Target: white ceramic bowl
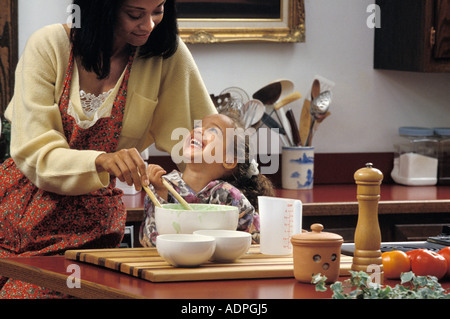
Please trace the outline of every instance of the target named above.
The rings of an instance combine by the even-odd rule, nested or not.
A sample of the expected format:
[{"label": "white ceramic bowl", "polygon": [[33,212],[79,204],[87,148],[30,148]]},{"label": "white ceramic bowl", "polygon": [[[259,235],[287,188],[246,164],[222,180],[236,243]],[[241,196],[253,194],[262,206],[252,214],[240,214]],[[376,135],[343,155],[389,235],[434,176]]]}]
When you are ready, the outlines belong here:
[{"label": "white ceramic bowl", "polygon": [[237,207],[225,205],[201,204],[189,204],[194,210],[185,210],[181,204],[163,204],[162,207],[156,207],[155,214],[155,221],[158,234],[190,234],[197,230],[208,229],[216,229],[237,230],[239,215]]},{"label": "white ceramic bowl", "polygon": [[170,264],[177,267],[194,267],[206,262],[211,258],[215,250],[216,243],[214,237],[194,234],[168,234],[166,235],[159,235],[156,239],[156,245],[159,255],[163,258]]},{"label": "white ceramic bowl", "polygon": [[250,233],[241,231],[219,230],[200,230],[194,232],[194,234],[214,237],[216,241],[216,246],[215,251],[212,257],[213,261],[224,262],[232,262],[239,258],[247,252],[251,244],[252,239]]}]

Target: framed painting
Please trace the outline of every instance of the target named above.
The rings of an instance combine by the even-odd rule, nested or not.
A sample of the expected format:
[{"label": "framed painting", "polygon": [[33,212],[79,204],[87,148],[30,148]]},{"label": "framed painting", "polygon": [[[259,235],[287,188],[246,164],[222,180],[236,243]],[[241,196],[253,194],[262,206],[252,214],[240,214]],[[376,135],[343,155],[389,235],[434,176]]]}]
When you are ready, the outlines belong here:
[{"label": "framed painting", "polygon": [[17,0],[0,0],[0,117],[3,118],[3,114],[13,94],[14,82],[14,73],[18,57],[18,34],[17,7],[18,9]]},{"label": "framed painting", "polygon": [[187,43],[208,43],[253,41],[258,42],[305,42],[305,21],[304,0],[176,0],[180,37]]}]

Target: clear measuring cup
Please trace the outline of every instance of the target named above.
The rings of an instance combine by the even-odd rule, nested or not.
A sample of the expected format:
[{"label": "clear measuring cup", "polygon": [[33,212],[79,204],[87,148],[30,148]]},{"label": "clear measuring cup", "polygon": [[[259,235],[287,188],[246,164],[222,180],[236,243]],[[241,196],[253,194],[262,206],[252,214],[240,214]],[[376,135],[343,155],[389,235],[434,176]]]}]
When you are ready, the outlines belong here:
[{"label": "clear measuring cup", "polygon": [[299,200],[273,197],[263,196],[258,196],[258,201],[260,220],[260,250],[262,254],[273,255],[288,255],[292,253],[291,235],[301,233],[302,223],[302,202]]}]

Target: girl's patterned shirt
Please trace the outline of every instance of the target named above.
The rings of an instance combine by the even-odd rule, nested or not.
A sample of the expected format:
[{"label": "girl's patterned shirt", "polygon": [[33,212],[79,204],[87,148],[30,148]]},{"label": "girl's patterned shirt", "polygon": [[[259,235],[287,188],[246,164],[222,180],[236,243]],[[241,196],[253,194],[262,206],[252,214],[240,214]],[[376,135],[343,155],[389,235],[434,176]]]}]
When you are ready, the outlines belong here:
[{"label": "girl's patterned shirt", "polygon": [[[186,184],[182,178],[182,173],[175,170],[170,173],[162,177],[170,182],[176,191],[189,203],[215,204],[237,206],[239,213],[239,220],[237,230],[251,232],[254,243],[259,243],[259,216],[249,201],[240,190],[229,183],[221,180],[215,180],[208,183],[200,192],[196,193]],[[155,246],[157,234],[158,235],[155,223],[155,212],[154,205],[147,194],[145,198],[144,215],[144,221],[141,226],[140,233],[140,241],[143,246]],[[154,192],[156,196],[161,203],[179,203],[169,192],[167,201],[158,196],[151,184],[150,189]]]}]

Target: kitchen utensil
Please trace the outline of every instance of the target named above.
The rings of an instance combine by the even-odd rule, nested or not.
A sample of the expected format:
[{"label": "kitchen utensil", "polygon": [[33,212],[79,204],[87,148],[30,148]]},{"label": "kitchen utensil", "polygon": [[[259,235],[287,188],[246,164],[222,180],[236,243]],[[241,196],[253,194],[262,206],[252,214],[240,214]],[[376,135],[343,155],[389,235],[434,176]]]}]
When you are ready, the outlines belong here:
[{"label": "kitchen utensil", "polygon": [[311,146],[312,135],[313,129],[316,121],[324,118],[328,111],[332,96],[331,91],[324,91],[317,96],[311,103],[310,111],[312,120],[310,126],[307,141],[305,146]]},{"label": "kitchen utensil", "polygon": [[334,88],[335,84],[334,82],[322,76],[318,75],[317,74],[314,78],[320,82],[320,91],[319,93],[329,90],[330,92]]},{"label": "kitchen utensil", "polygon": [[294,146],[301,146],[301,141],[298,127],[296,123],[294,114],[291,108],[290,110],[286,111],[286,117],[287,117],[290,124],[293,137],[293,140]]},{"label": "kitchen utensil", "polygon": [[247,252],[250,246],[252,241],[251,234],[247,232],[241,231],[219,230],[200,230],[193,233],[195,234],[209,236],[214,237],[216,241],[216,246],[215,251],[212,257],[212,261],[223,262],[232,262],[238,259]]},{"label": "kitchen utensil", "polygon": [[315,99],[320,93],[321,92],[320,87],[320,81],[318,79],[314,79],[311,90],[311,101]]},{"label": "kitchen utensil", "polygon": [[286,133],[283,127],[276,121],[266,113],[264,113],[262,118],[261,121],[262,122],[261,124],[257,129],[263,124],[265,124],[268,128],[273,129],[277,129],[281,140],[282,140],[283,145],[289,145],[289,143],[286,136]]},{"label": "kitchen utensil", "polygon": [[269,105],[274,104],[279,98],[281,94],[282,88],[282,86],[281,81],[277,81],[269,84],[254,93],[252,97],[259,100],[264,104]]},{"label": "kitchen utensil", "polygon": [[311,101],[305,98],[304,103],[301,112],[300,116],[299,131],[300,137],[302,144],[302,145],[306,146],[307,141],[309,132],[309,128],[311,124],[311,115],[310,111],[311,105]]},{"label": "kitchen utensil", "polygon": [[273,197],[263,196],[258,196],[258,203],[260,219],[260,248],[262,254],[271,255],[288,255],[292,253],[292,246],[289,238],[294,234],[301,232],[302,216],[302,202],[299,200]]},{"label": "kitchen utensil", "polygon": [[162,182],[163,184],[169,191],[178,201],[186,210],[192,210],[192,208],[181,196],[172,186],[168,181],[163,178],[162,177]]},{"label": "kitchen utensil", "polygon": [[244,128],[248,128],[256,124],[260,121],[263,116],[264,112],[265,114],[265,109],[264,105],[261,101],[254,99],[247,101],[243,108],[244,112],[243,122],[244,120]]},{"label": "kitchen utensil", "polygon": [[231,101],[231,94],[229,93],[224,93],[226,94],[216,96],[212,94],[210,94],[210,98],[211,98],[215,106],[218,110],[220,110],[225,107],[227,107],[230,105]]},{"label": "kitchen utensil", "polygon": [[237,206],[209,204],[195,204],[191,203],[190,206],[193,210],[187,210],[180,204],[163,204],[159,207],[155,207],[155,218],[156,228],[159,234],[192,233],[197,230],[208,229],[213,229],[236,230],[238,225],[239,215]]},{"label": "kitchen utensil", "polygon": [[214,237],[194,234],[170,234],[166,235],[159,235],[156,239],[156,247],[160,256],[170,264],[176,267],[194,267],[206,262],[210,259],[214,252],[216,244]]},{"label": "kitchen utensil", "polygon": [[292,146],[294,147],[284,146],[282,147],[281,166],[281,175],[282,188],[287,189],[313,189],[314,173],[314,147]]},{"label": "kitchen utensil", "polygon": [[248,102],[250,98],[246,91],[238,87],[230,87],[225,89],[218,95],[222,95],[229,94],[231,98],[230,99],[230,106],[240,110],[243,106],[244,104]]},{"label": "kitchen utensil", "polygon": [[[266,113],[272,113],[274,108],[274,104],[288,95],[293,92],[294,88],[294,84],[289,80],[278,80],[267,85],[253,94],[253,98],[260,100],[266,107]],[[292,140],[292,134],[290,130],[289,124],[284,112],[278,114],[277,112],[277,117],[280,124],[283,128],[286,133],[286,138],[290,143],[285,145],[290,145]]]},{"label": "kitchen utensil", "polygon": [[282,135],[286,135],[286,133],[281,125],[266,113],[264,113],[262,119],[261,118],[262,123],[266,125],[268,128],[273,129],[278,129],[278,133]]},{"label": "kitchen utensil", "polygon": [[318,128],[319,124],[323,122],[331,113],[330,112],[326,112],[321,118],[317,119],[313,126],[313,129],[311,135],[310,141],[310,145],[312,144],[312,140],[316,131]]},{"label": "kitchen utensil", "polygon": [[311,112],[310,114],[311,101],[320,94],[320,82],[318,79],[314,79],[311,88],[310,99],[305,99],[301,112],[300,116],[299,129],[299,133],[302,145],[306,145],[309,133],[309,129],[311,124]]},{"label": "kitchen utensil", "polygon": [[[288,104],[293,102],[301,98],[301,94],[298,92],[293,92],[285,97],[274,105],[272,110],[270,114],[268,115],[270,116],[274,113],[275,113],[280,123],[286,132],[287,132],[288,126],[284,124],[286,123],[280,117],[280,116],[278,112],[281,108]],[[290,145],[294,145],[293,142],[293,138],[287,134],[287,136],[289,140]],[[292,132],[289,130],[291,134],[292,136]],[[290,129],[290,124],[289,127]]]},{"label": "kitchen utensil", "polygon": [[296,91],[292,93],[291,93],[278,102],[273,106],[273,110],[272,113],[279,110],[286,105],[291,103],[301,98],[302,97],[300,93]]},{"label": "kitchen utensil", "polygon": [[143,186],[143,188],[146,192],[151,200],[155,206],[156,207],[162,207],[160,203],[154,194],[150,189],[148,186]]},{"label": "kitchen utensil", "polygon": [[294,275],[297,280],[304,283],[311,283],[312,275],[320,273],[327,277],[326,283],[333,283],[338,279],[340,272],[340,268],[341,246],[343,242],[343,238],[339,235],[322,231],[324,226],[320,224],[313,224],[311,227],[311,232],[304,232],[293,235],[291,240],[293,247]]},{"label": "kitchen utensil", "polygon": [[293,139],[292,132],[290,129],[290,125],[287,119],[285,120],[284,121],[285,116],[280,118],[280,114],[278,112],[281,108],[288,104],[300,99],[303,96],[298,92],[293,92],[288,95],[282,99],[273,106],[273,110],[271,114],[268,115],[272,115],[273,112],[275,112],[279,122],[286,132],[286,135],[289,141],[290,145],[294,145]]},{"label": "kitchen utensil", "polygon": [[321,93],[320,93],[313,101],[311,108],[311,114],[317,119],[319,119],[323,117],[326,113],[328,111],[329,105],[331,102],[332,95],[331,91],[325,91]]}]

